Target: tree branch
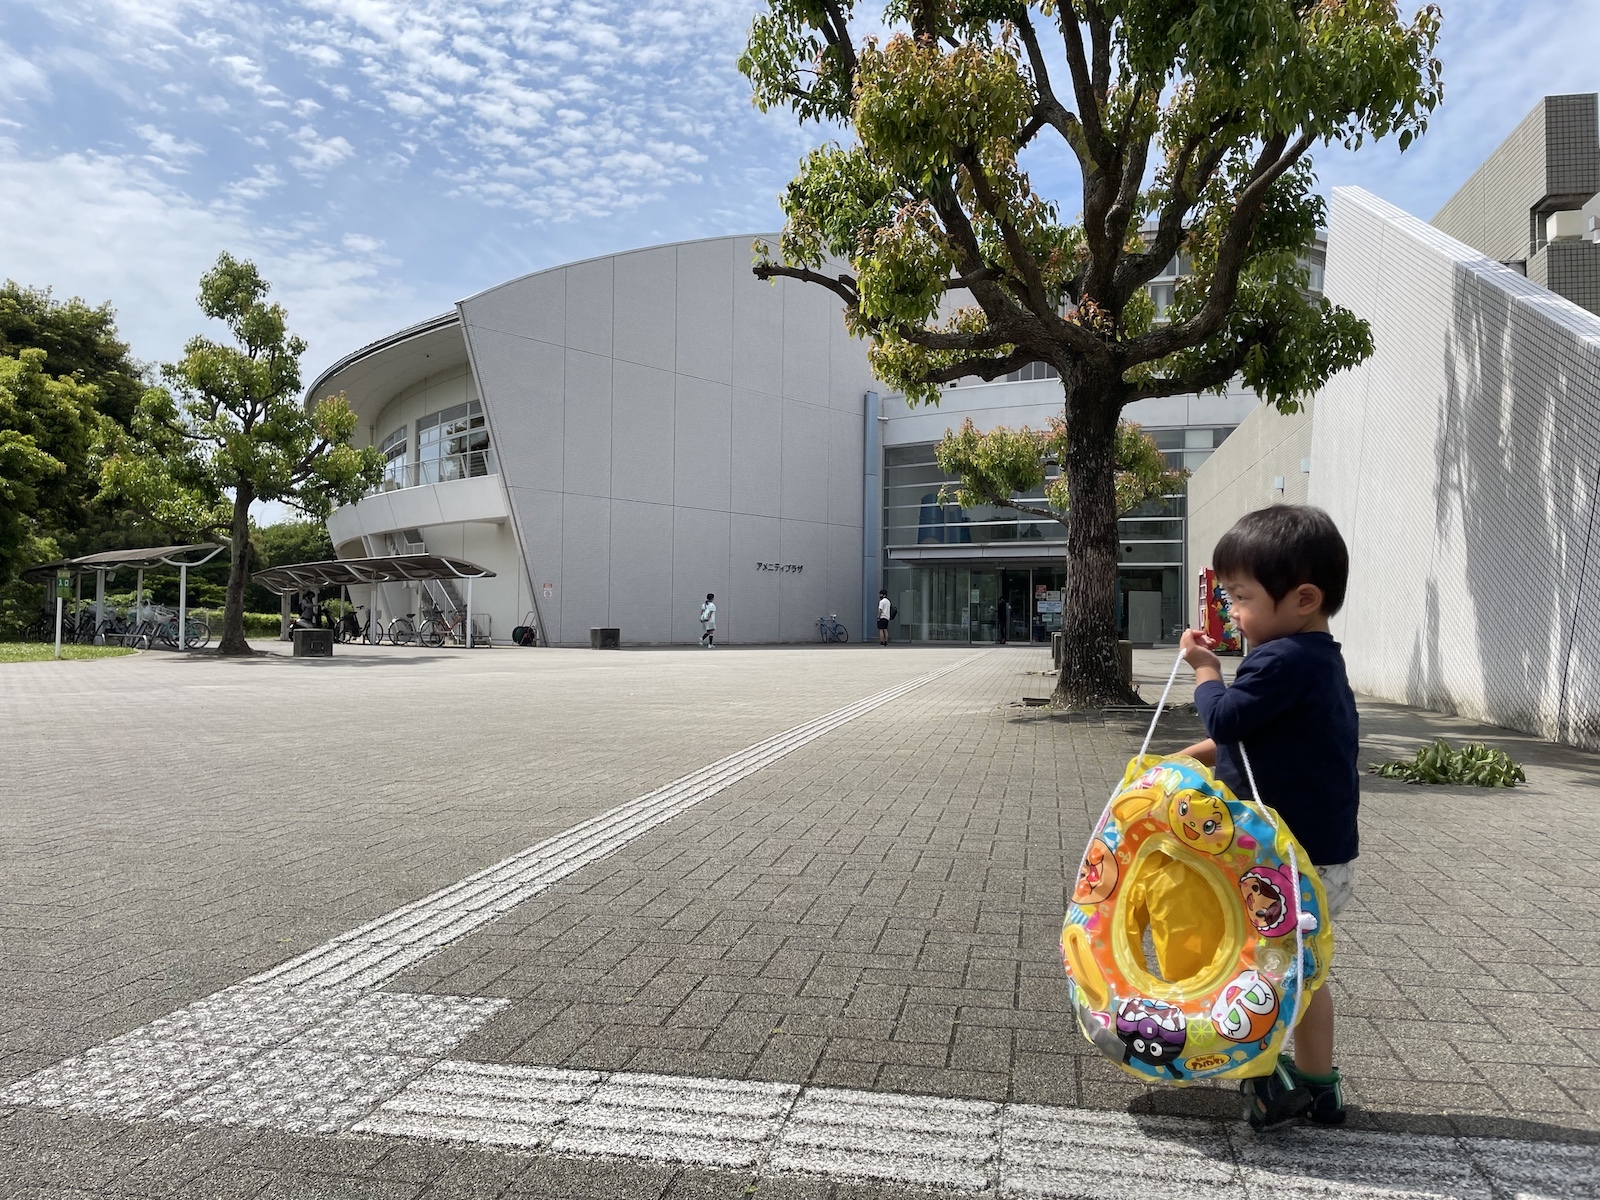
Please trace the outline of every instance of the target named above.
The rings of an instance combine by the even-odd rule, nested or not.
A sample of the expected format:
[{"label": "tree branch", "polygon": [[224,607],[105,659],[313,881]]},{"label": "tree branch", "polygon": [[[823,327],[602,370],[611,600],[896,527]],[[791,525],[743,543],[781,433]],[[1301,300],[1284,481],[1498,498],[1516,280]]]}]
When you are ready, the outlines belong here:
[{"label": "tree branch", "polygon": [[787,266],[763,261],[752,269],[754,274],[759,280],[770,281],[775,278],[789,278],[820,285],[835,293],[851,307],[856,307],[860,301],[854,279],[844,273],[834,278],[808,268]]},{"label": "tree branch", "polygon": [[1237,297],[1238,277],[1267,192],[1275,181],[1308,150],[1315,137],[1305,132],[1286,148],[1287,136],[1279,132],[1267,141],[1252,170],[1249,180],[1235,200],[1233,210],[1220,244],[1210,287],[1202,309],[1190,319],[1153,330],[1122,345],[1120,350],[1125,362],[1151,361],[1196,344],[1218,332]]}]

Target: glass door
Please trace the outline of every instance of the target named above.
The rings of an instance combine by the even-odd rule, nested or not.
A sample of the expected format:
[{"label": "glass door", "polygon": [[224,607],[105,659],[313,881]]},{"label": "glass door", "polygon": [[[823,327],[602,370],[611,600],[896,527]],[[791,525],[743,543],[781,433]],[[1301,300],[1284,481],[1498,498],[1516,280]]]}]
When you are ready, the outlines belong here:
[{"label": "glass door", "polygon": [[999,630],[997,610],[1001,587],[1001,574],[995,571],[971,572],[969,595],[971,612],[970,621],[973,642],[992,643],[998,640]]}]

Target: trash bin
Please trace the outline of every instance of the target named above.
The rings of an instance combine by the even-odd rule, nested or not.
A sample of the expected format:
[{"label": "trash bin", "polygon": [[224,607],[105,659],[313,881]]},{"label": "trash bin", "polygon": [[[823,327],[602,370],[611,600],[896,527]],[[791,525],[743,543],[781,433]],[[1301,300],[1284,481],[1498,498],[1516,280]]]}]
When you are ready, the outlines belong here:
[{"label": "trash bin", "polygon": [[306,657],[333,656],[334,631],[328,629],[312,628],[298,628],[293,631],[293,657]]},{"label": "trash bin", "polygon": [[1052,654],[1053,669],[1060,671],[1064,659],[1065,643],[1065,635],[1058,631],[1051,634]]},{"label": "trash bin", "polygon": [[591,627],[590,632],[590,643],[591,649],[604,650],[620,650],[620,630],[616,628],[607,628]]}]

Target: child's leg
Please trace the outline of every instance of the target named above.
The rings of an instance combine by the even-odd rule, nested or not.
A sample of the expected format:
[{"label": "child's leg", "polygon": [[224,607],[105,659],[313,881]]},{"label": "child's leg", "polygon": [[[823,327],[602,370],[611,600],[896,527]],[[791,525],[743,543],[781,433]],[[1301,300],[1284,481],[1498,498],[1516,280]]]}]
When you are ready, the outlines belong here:
[{"label": "child's leg", "polygon": [[1322,1079],[1333,1073],[1334,1024],[1334,1009],[1329,988],[1325,985],[1313,993],[1294,1035],[1294,1062],[1297,1069],[1306,1075]]}]

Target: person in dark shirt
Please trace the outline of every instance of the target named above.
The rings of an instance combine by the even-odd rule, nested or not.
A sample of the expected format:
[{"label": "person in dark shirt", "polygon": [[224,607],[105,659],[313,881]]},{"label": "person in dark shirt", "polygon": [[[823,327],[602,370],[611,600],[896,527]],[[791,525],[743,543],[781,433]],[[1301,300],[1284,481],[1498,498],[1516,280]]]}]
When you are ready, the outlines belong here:
[{"label": "person in dark shirt", "polygon": [[[1277,810],[1317,868],[1328,896],[1328,917],[1336,917],[1352,897],[1358,844],[1359,773],[1357,712],[1339,646],[1330,635],[1328,620],[1344,604],[1349,562],[1346,544],[1327,512],[1308,506],[1277,505],[1245,515],[1221,538],[1213,553],[1213,566],[1230,601],[1235,622],[1251,646],[1230,687],[1223,684],[1220,663],[1205,634],[1191,630],[1182,635],[1182,652],[1196,676],[1195,702],[1210,738],[1182,752],[1214,767],[1218,777],[1241,799],[1254,795],[1238,749],[1245,747],[1262,802]],[[1294,1062],[1242,1085],[1251,1101],[1251,1124],[1260,1129],[1304,1116],[1335,1125],[1345,1120],[1341,1081],[1334,1064],[1334,1008],[1327,986],[1313,993],[1294,1035]]]}]

